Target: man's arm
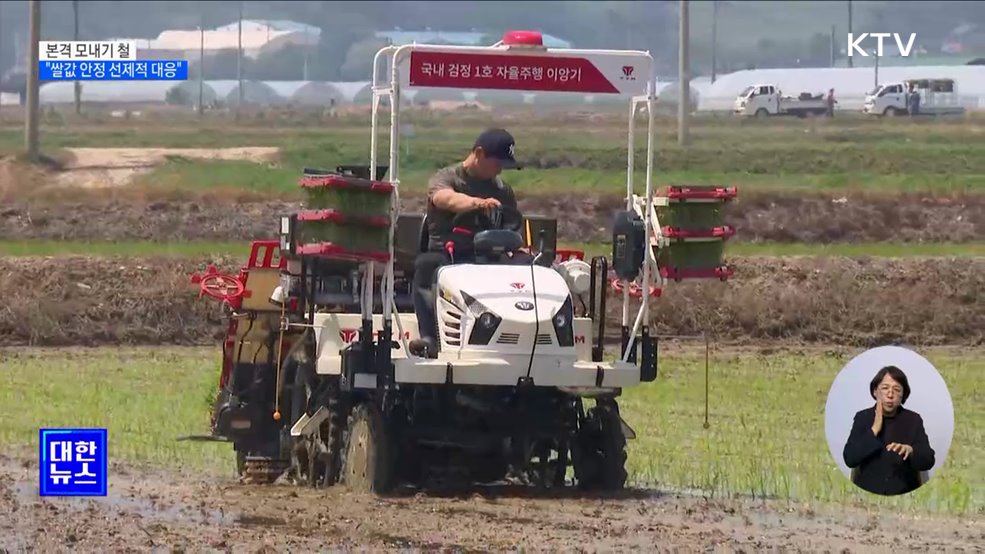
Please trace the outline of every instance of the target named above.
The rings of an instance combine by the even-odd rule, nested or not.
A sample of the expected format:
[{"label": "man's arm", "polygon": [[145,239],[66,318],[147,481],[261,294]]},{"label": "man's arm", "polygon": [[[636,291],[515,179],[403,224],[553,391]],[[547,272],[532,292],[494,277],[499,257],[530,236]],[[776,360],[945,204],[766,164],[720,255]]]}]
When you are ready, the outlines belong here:
[{"label": "man's arm", "polygon": [[453,177],[448,175],[443,172],[438,172],[430,179],[428,189],[428,195],[432,202],[437,208],[455,213],[463,213],[484,207],[484,203],[482,199],[470,196],[455,190]]}]

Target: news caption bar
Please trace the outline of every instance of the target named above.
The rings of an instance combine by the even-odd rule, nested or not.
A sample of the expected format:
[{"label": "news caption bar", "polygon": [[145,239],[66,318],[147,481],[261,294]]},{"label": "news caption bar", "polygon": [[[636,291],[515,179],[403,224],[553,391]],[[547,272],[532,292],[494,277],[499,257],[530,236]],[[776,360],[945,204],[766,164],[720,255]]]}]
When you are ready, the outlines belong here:
[{"label": "news caption bar", "polygon": [[132,80],[179,81],[188,80],[188,60],[137,60],[137,47],[135,41],[39,41],[39,81],[127,81]]}]

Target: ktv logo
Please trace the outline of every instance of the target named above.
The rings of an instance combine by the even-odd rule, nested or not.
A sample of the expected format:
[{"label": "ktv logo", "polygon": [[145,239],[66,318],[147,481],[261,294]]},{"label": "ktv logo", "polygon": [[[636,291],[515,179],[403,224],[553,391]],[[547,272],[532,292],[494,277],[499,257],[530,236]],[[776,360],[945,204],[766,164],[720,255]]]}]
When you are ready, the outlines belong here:
[{"label": "ktv logo", "polygon": [[894,37],[900,57],[908,57],[912,49],[916,37],[916,33],[911,33],[908,41],[904,47],[900,33],[863,33],[857,37],[852,33],[847,33],[848,51],[847,56],[853,57],[855,51],[865,57],[869,55],[865,48],[860,45],[862,41],[869,37],[877,39],[877,47],[875,51],[877,57],[882,57],[884,50],[883,40],[891,36]]}]

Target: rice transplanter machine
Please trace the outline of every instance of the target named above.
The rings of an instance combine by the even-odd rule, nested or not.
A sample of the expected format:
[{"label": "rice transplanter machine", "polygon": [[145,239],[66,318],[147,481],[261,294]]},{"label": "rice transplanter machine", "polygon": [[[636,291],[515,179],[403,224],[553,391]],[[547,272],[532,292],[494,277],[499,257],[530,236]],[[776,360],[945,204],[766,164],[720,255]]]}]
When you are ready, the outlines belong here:
[{"label": "rice transplanter machine", "polygon": [[[588,489],[618,490],[627,482],[625,442],[635,434],[619,414],[617,399],[623,390],[657,378],[657,339],[649,333],[650,305],[669,281],[697,278],[727,279],[732,271],[723,262],[723,244],[735,231],[721,224],[721,208],[736,195],[733,188],[670,186],[655,194],[652,180],[655,94],[653,61],[648,52],[545,48],[540,33],[514,30],[490,47],[411,44],[381,48],[374,60],[370,166],[340,166],[332,170],[306,168],[300,183],[307,197],[303,210],[281,217],[278,241],[255,241],[249,262],[236,277],[211,269],[192,278],[205,294],[222,301],[230,316],[211,435],[234,443],[240,472],[254,481],[269,481],[285,474],[315,486],[341,482],[355,489],[383,492],[398,484],[455,479],[477,482],[512,480],[543,486],[573,484]],[[433,286],[438,343],[427,355],[415,355],[411,346],[419,337],[411,300],[414,259],[427,247],[424,215],[403,213],[400,208],[400,106],[404,87],[443,87],[629,96],[630,108],[625,209],[615,215],[611,260],[557,248],[557,220],[526,215],[521,231],[476,228],[471,239],[476,261],[442,266]],[[622,299],[620,355],[610,359],[604,351],[606,299],[610,294]],[[634,190],[635,119],[644,105],[647,122],[645,191],[641,197]],[[389,107],[389,165],[378,165],[379,112],[384,99]],[[525,248],[537,256],[531,265],[505,264],[506,256]]]}]

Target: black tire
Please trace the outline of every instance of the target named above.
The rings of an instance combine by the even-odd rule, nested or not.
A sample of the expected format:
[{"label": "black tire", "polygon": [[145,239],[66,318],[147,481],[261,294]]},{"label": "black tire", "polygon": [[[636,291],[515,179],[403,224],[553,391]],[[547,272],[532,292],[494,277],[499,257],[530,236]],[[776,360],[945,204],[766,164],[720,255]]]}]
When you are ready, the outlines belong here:
[{"label": "black tire", "polygon": [[357,406],[349,418],[345,455],[342,466],[342,480],[346,487],[354,491],[377,494],[386,493],[392,488],[394,480],[393,450],[383,416],[378,408],[370,403],[363,403]]},{"label": "black tire", "polygon": [[317,451],[315,456],[310,460],[309,472],[313,477],[312,484],[316,486],[330,486],[337,483],[340,475],[343,444],[343,436],[346,425],[346,415],[343,401],[337,387],[333,385],[330,389],[325,404],[329,414],[327,419],[322,423],[310,442],[312,451]]},{"label": "black tire", "polygon": [[578,432],[576,444],[572,451],[576,481],[580,489],[609,492],[624,489],[628,475],[625,466],[627,460],[625,436],[623,432],[618,407],[614,399],[599,400],[597,405],[588,411]]},{"label": "black tire", "polygon": [[755,117],[758,119],[762,119],[766,118],[769,114],[767,109],[763,108],[759,108],[755,113]]}]

